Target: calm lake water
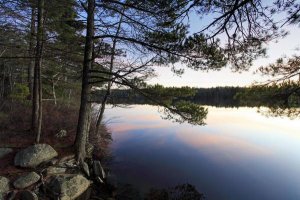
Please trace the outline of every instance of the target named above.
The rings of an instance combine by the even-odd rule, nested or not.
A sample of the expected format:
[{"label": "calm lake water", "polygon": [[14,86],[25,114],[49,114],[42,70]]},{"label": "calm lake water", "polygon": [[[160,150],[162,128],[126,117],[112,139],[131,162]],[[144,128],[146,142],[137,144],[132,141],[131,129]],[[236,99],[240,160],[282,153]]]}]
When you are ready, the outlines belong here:
[{"label": "calm lake water", "polygon": [[148,105],[134,105],[129,108],[107,108],[105,118],[111,122],[107,125],[112,132],[113,141],[111,147],[114,158],[112,169],[119,181],[132,184],[141,191],[145,191],[151,187],[162,188],[184,183],[192,184],[210,200],[300,200],[300,119],[291,120],[286,117],[278,117],[274,118],[265,116],[257,112],[257,108],[224,108],[208,107],[209,112],[206,120],[207,126],[195,126],[187,124],[178,124],[162,119],[157,107]]}]

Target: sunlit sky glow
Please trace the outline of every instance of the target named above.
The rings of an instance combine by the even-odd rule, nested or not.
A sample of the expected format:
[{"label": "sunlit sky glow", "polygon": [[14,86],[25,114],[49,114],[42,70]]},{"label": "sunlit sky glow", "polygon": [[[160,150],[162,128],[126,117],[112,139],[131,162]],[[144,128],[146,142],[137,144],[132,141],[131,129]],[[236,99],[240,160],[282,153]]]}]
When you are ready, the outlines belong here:
[{"label": "sunlit sky glow", "polygon": [[[179,86],[203,87],[205,88],[221,86],[248,86],[252,84],[256,81],[262,82],[268,80],[268,77],[263,77],[257,74],[253,74],[255,70],[259,67],[273,62],[277,59],[283,56],[291,56],[299,53],[296,49],[300,47],[300,41],[299,39],[300,31],[299,27],[295,26],[288,27],[289,35],[282,39],[278,40],[278,42],[274,41],[267,45],[267,57],[257,59],[253,64],[249,71],[245,71],[240,73],[232,72],[228,66],[219,71],[211,71],[207,72],[201,71],[196,71],[186,68],[185,69],[185,73],[180,77],[171,72],[170,68],[164,67],[155,67],[157,76],[148,81],[149,84],[155,84],[157,83],[166,86]],[[195,22],[190,25],[195,27],[197,24]]]}]

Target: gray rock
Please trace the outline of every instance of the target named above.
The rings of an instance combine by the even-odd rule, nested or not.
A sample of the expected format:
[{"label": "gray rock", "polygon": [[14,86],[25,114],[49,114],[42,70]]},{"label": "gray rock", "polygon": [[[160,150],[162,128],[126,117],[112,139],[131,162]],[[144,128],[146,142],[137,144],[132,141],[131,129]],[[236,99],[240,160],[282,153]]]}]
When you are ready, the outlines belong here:
[{"label": "gray rock", "polygon": [[99,183],[103,184],[105,182],[99,177],[100,176],[96,177],[96,179]]},{"label": "gray rock", "polygon": [[62,138],[67,136],[67,131],[63,129],[61,130],[57,133],[55,135],[56,138]]},{"label": "gray rock", "polygon": [[75,199],[85,192],[89,187],[91,183],[91,182],[81,175],[77,175],[71,174],[73,175],[60,175],[53,178],[47,186],[51,191],[51,193],[56,194],[58,194],[60,199],[63,200],[71,200]]},{"label": "gray rock", "polygon": [[54,158],[50,160],[49,163],[50,165],[54,165],[58,163],[59,160],[56,158]]},{"label": "gray rock", "polygon": [[106,178],[106,175],[104,170],[102,166],[100,161],[96,160],[93,162],[93,168],[94,174],[96,177],[100,177],[102,180]]},{"label": "gray rock", "polygon": [[12,150],[14,149],[8,148],[0,148],[0,159],[4,157],[8,154],[14,151]]},{"label": "gray rock", "polygon": [[55,167],[51,166],[47,168],[46,173],[47,175],[62,174],[66,172],[66,168],[60,167]]},{"label": "gray rock", "polygon": [[60,159],[57,165],[60,167],[68,167],[72,166],[74,167],[78,166],[76,164],[75,155],[68,155],[70,156],[66,156]]},{"label": "gray rock", "polygon": [[58,155],[57,153],[50,145],[46,144],[35,144],[37,145],[30,146],[25,149],[22,150],[16,154],[14,161],[15,166],[28,167],[34,168],[35,167],[44,162],[48,161],[52,159]]},{"label": "gray rock", "polygon": [[85,174],[89,177],[90,176],[90,172],[88,164],[85,162],[83,162],[82,167],[83,170]]},{"label": "gray rock", "polygon": [[9,181],[10,183],[9,179],[8,179],[4,177],[0,176],[0,199],[3,198],[4,198],[4,194],[8,192],[10,188],[9,187]]},{"label": "gray rock", "polygon": [[30,186],[39,181],[40,177],[37,173],[33,172],[31,172],[18,178],[13,184],[15,188],[19,189],[23,189]]},{"label": "gray rock", "polygon": [[31,191],[27,190],[23,191],[22,191],[18,194],[20,194],[20,200],[38,200],[38,198],[37,194]]},{"label": "gray rock", "polygon": [[16,196],[18,192],[14,190],[12,191],[11,191],[6,195],[5,199],[8,200],[15,200],[16,198]]},{"label": "gray rock", "polygon": [[4,193],[8,191],[9,191],[9,182],[10,182],[8,178],[1,176],[0,177],[0,193]]}]

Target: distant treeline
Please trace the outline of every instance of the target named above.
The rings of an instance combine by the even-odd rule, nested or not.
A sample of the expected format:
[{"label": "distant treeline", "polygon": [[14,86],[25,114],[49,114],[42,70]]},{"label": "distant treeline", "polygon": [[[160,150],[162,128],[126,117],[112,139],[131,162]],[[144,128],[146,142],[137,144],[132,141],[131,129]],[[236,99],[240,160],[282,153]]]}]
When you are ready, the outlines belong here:
[{"label": "distant treeline", "polygon": [[[221,107],[256,106],[263,106],[298,107],[300,104],[300,91],[299,84],[291,82],[291,83],[276,85],[244,87],[225,87],[203,88],[179,87],[164,87],[160,85],[148,86],[142,89],[138,92],[128,89],[113,89],[108,103],[119,104],[155,104],[155,100],[166,101],[172,104],[173,103],[182,100],[188,101],[199,104]],[[94,92],[94,99],[100,102],[104,92],[105,91],[99,90]],[[152,100],[143,96],[148,94],[154,97]]]},{"label": "distant treeline", "polygon": [[191,100],[197,103],[205,105],[209,105],[225,107],[231,106],[229,107],[238,106],[242,103],[240,101],[237,97],[236,99],[237,94],[241,93],[246,90],[246,88],[238,87],[216,87],[214,88],[197,88],[196,91],[197,91],[195,95]]},{"label": "distant treeline", "polygon": [[[144,97],[141,93],[155,93],[156,100],[163,98],[167,98],[171,96],[173,101],[185,100],[204,105],[218,106],[223,107],[230,107],[239,106],[240,104],[239,99],[235,97],[240,93],[246,90],[246,88],[240,87],[226,87],[204,88],[195,88],[183,87],[179,88],[175,87],[171,87],[159,89],[152,87],[151,89],[147,88],[141,89],[141,92],[139,93],[129,89],[113,89],[110,96],[109,103],[120,104],[153,104],[154,102]],[[94,100],[100,102],[103,95],[104,91],[100,90],[94,92]],[[160,92],[163,90],[165,92]]]}]

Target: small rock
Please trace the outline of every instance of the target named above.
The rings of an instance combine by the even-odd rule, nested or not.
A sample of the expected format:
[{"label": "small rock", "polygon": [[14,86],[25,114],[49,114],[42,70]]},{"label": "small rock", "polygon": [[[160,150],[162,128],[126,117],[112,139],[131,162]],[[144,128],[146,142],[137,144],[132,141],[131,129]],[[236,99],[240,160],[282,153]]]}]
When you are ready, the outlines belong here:
[{"label": "small rock", "polygon": [[17,194],[17,191],[13,190],[14,191],[11,191],[7,194],[5,199],[8,200],[13,200],[17,199],[15,198]]},{"label": "small rock", "polygon": [[47,175],[62,174],[66,172],[66,168],[58,167],[53,167],[51,166],[47,168],[46,173]]},{"label": "small rock", "polygon": [[56,138],[62,138],[67,136],[67,131],[63,129],[61,130],[57,133],[55,135]]},{"label": "small rock", "polygon": [[30,146],[25,149],[24,149],[17,153],[14,160],[15,166],[28,167],[29,167],[33,168],[46,161],[48,161],[52,159],[58,155],[57,153],[50,145],[46,144],[35,144],[37,145]]},{"label": "small rock", "polygon": [[95,179],[100,183],[103,184],[104,182],[99,176]]},{"label": "small rock", "polygon": [[60,159],[57,165],[60,167],[64,167],[68,166],[69,167],[68,165],[74,165],[76,164],[75,155],[68,155],[70,156],[66,156]]},{"label": "small rock", "polygon": [[48,166],[52,166],[57,164],[58,163],[58,159],[57,158],[53,158],[53,159],[43,162],[37,166],[39,166],[39,168],[44,168],[44,169],[48,167]]},{"label": "small rock", "polygon": [[93,163],[93,168],[94,174],[96,177],[100,177],[101,179],[105,179],[106,177],[105,171],[104,170],[100,162],[101,161],[95,160]]},{"label": "small rock", "polygon": [[56,158],[54,158],[50,160],[49,163],[50,165],[54,165],[58,163],[59,160]]},{"label": "small rock", "polygon": [[4,157],[8,154],[14,151],[12,150],[14,149],[8,148],[0,148],[0,159]]},{"label": "small rock", "polygon": [[19,189],[23,189],[30,186],[39,181],[40,177],[37,173],[33,172],[31,172],[18,178],[13,184],[15,188]]},{"label": "small rock", "polygon": [[37,194],[31,191],[27,190],[23,191],[22,191],[18,194],[20,194],[20,200],[38,200],[38,198]]},{"label": "small rock", "polygon": [[90,176],[90,172],[88,164],[85,162],[83,162],[82,167],[83,170],[85,174],[89,177]]},{"label": "small rock", "polygon": [[89,187],[91,183],[91,182],[81,175],[77,175],[71,174],[73,175],[60,175],[53,178],[47,185],[50,190],[51,193],[59,195],[60,200],[71,200],[75,199],[85,192]]},{"label": "small rock", "polygon": [[0,176],[0,199],[3,198],[4,194],[9,191],[9,181],[10,183],[9,179],[8,179],[5,177]]}]

